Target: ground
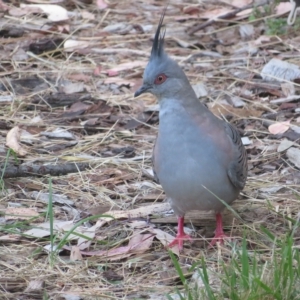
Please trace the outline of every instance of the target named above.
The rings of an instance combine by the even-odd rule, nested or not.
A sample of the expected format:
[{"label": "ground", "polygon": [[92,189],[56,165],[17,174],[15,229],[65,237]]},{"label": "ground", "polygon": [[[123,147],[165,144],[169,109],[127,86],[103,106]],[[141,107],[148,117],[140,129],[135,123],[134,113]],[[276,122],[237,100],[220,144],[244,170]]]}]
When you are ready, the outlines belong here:
[{"label": "ground", "polygon": [[299,19],[292,25],[286,25],[291,2],[252,5],[251,1],[170,1],[164,21],[166,25],[166,51],[185,71],[201,101],[215,114],[235,125],[243,135],[249,158],[249,171],[246,187],[233,205],[224,211],[225,232],[232,238],[224,244],[208,249],[215,227],[214,214],[210,212],[190,212],[186,218],[186,231],[194,238],[192,243],[186,242],[182,254],[175,247],[171,253],[164,247],[176,232],[176,219],[159,184],[154,181],[150,159],[158,127],[158,104],[152,95],[132,96],[142,83],[142,74],[148,60],[155,31],[166,1],[83,1],[47,1],[57,7],[32,5],[43,1],[29,1],[22,3],[2,0],[0,4],[1,63],[0,68],[1,191],[0,206],[0,299],[300,299],[299,285],[300,261],[298,252],[300,233],[298,228],[299,206],[299,140],[300,136],[299,99],[300,60]]}]

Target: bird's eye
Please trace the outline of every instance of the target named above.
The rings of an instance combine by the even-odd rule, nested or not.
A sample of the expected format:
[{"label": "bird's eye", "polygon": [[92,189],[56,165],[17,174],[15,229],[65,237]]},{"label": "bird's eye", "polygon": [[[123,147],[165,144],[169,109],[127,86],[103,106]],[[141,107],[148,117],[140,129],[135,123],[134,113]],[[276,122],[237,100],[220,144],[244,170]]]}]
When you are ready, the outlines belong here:
[{"label": "bird's eye", "polygon": [[164,83],[166,81],[167,77],[165,74],[159,74],[156,78],[154,82],[154,83],[158,85]]}]

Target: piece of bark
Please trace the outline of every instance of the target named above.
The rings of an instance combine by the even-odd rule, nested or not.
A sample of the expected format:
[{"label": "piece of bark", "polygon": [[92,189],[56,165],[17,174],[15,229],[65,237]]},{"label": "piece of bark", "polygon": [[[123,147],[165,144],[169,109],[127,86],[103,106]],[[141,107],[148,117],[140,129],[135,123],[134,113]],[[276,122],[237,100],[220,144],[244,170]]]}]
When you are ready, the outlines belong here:
[{"label": "piece of bark", "polygon": [[3,174],[3,178],[10,178],[23,177],[36,176],[40,177],[45,175],[56,176],[65,175],[71,173],[77,173],[78,171],[82,171],[90,167],[88,163],[65,163],[67,164],[45,165],[21,165],[17,166],[13,165],[8,165],[4,168],[3,164],[0,167],[0,174]]},{"label": "piece of bark", "polygon": [[74,103],[80,101],[84,101],[86,100],[93,101],[93,100],[90,94],[84,93],[76,93],[70,94],[60,93],[56,93],[47,96],[46,95],[42,101],[40,97],[36,96],[32,102],[32,104],[41,104],[45,102],[49,104],[52,107],[60,107],[72,105]]}]

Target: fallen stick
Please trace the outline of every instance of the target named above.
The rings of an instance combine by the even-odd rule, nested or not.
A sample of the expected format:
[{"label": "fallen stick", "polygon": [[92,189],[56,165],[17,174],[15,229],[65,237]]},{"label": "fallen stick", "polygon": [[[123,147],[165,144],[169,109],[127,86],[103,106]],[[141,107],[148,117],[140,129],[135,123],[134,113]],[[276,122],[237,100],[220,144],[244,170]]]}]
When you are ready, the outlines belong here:
[{"label": "fallen stick", "polygon": [[4,168],[3,164],[0,167],[0,174],[2,174],[2,178],[9,178],[24,177],[35,176],[39,177],[47,175],[53,176],[57,176],[64,175],[71,173],[77,173],[78,171],[82,171],[90,167],[90,163],[65,163],[67,164],[44,165],[33,164],[31,165],[21,165],[17,166],[13,165],[8,165]]}]

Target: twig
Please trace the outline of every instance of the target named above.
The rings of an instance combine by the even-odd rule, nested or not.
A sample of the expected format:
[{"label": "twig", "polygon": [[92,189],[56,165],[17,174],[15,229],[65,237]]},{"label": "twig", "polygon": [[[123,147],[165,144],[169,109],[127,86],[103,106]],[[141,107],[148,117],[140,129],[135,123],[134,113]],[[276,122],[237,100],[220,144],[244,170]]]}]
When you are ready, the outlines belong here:
[{"label": "twig", "polygon": [[285,98],[281,98],[273,100],[270,101],[270,103],[274,104],[278,104],[290,102],[298,100],[300,97],[300,95],[292,95],[290,96],[289,96]]},{"label": "twig", "polygon": [[188,30],[187,29],[187,33],[191,35],[200,30],[212,24],[220,19],[225,19],[234,17],[239,13],[242,11],[255,7],[263,6],[269,3],[269,0],[264,0],[260,3],[256,3],[258,4],[253,3],[246,5],[240,8],[235,9],[222,15],[221,15],[214,19],[211,19],[201,24],[195,26],[195,27]]}]

